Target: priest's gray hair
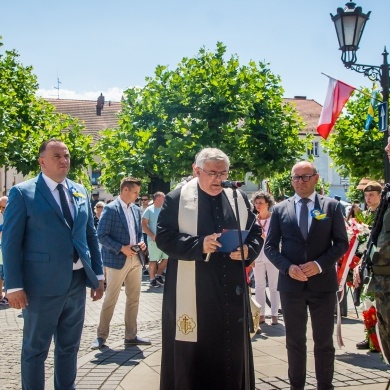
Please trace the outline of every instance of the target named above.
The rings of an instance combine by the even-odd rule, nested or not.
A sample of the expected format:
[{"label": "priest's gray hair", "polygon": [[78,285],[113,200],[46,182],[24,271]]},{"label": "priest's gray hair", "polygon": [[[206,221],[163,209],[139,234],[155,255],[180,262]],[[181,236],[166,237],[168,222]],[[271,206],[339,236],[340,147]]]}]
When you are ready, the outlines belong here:
[{"label": "priest's gray hair", "polygon": [[230,162],[229,158],[224,152],[219,149],[215,148],[204,148],[197,154],[195,165],[200,168],[204,168],[204,163],[210,161],[223,161],[227,164],[227,168],[229,168],[230,164]]}]

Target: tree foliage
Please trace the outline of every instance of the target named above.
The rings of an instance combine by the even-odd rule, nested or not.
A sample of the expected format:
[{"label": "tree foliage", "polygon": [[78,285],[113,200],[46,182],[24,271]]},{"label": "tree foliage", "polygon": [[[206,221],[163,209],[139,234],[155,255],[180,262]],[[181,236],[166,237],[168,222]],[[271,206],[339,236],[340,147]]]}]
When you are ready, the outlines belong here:
[{"label": "tree foliage", "polygon": [[[0,165],[8,168],[12,167],[24,175],[36,174],[40,169],[37,161],[39,147],[42,142],[50,138],[58,138],[64,141],[70,150],[72,162],[72,167],[69,177],[77,180],[80,179],[88,185],[85,168],[94,165],[91,144],[91,139],[82,133],[83,127],[78,120],[69,116],[55,112],[55,107],[43,99],[35,96],[38,86],[37,79],[31,66],[24,67],[18,60],[19,54],[14,50],[10,50],[0,55]],[[0,47],[3,46],[0,36]]]},{"label": "tree foliage", "polygon": [[[280,174],[273,176],[269,181],[270,190],[276,199],[279,196],[285,196],[289,197],[294,195],[295,191],[292,185],[291,180],[291,170],[288,170]],[[325,195],[328,195],[330,191],[330,183],[325,182],[324,179],[320,177],[316,185],[315,189],[317,193],[321,193]]]},{"label": "tree foliage", "polygon": [[102,182],[111,190],[118,188],[118,179],[129,174],[142,178],[157,176],[167,181],[177,179],[190,173],[195,154],[203,147],[218,147],[231,157],[231,177],[242,179],[250,171],[256,181],[284,170],[286,166],[291,166],[304,151],[304,143],[298,137],[298,133],[303,127],[301,119],[293,107],[283,102],[280,78],[272,74],[265,63],[251,61],[248,65],[240,66],[237,55],[225,60],[226,47],[219,42],[214,53],[202,48],[195,58],[183,58],[175,70],[170,70],[165,66],[157,66],[154,76],[147,78],[145,88],[130,88],[126,91],[119,119],[119,129],[108,129],[104,131],[96,150],[102,161]]},{"label": "tree foliage", "polygon": [[343,176],[357,178],[369,177],[374,180],[382,179],[384,174],[383,163],[383,133],[378,131],[378,118],[375,116],[368,132],[364,130],[370,98],[370,92],[366,89],[362,89],[364,93],[356,92],[353,97],[349,99],[340,117],[336,123],[335,129],[324,144],[325,149],[333,160],[337,171]]}]

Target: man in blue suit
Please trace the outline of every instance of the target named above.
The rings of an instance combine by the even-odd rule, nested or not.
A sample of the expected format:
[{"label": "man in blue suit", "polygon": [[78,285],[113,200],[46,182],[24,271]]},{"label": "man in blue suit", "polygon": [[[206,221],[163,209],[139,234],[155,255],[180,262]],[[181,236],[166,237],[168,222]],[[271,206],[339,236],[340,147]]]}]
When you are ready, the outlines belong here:
[{"label": "man in blue suit", "polygon": [[265,244],[265,254],[279,270],[278,288],[280,295],[286,331],[286,344],[288,359],[288,373],[291,390],[303,390],[305,386],[307,350],[306,339],[308,312],[310,312],[313,334],[316,377],[318,390],[333,390],[333,383],[335,350],[333,345],[334,311],[338,287],[335,264],[348,249],[348,240],[340,202],[316,193],[315,188],[319,178],[316,168],[311,162],[301,161],[294,165],[291,172],[291,182],[296,195],[279,203],[274,207]]},{"label": "man in blue suit", "polygon": [[10,308],[23,309],[24,324],[21,362],[22,384],[23,390],[42,390],[45,385],[45,362],[53,336],[55,341],[54,362],[55,367],[54,380],[54,388],[63,390],[74,389],[77,369],[77,357],[84,320],[87,284],[91,286],[91,296],[94,301],[102,298],[104,281],[102,263],[91,209],[87,194],[83,187],[66,178],[70,168],[70,155],[67,147],[61,140],[51,139],[41,144],[39,152],[39,161],[41,172],[37,177],[15,186],[11,189],[4,217],[3,236],[3,259]]},{"label": "man in blue suit", "polygon": [[91,345],[91,349],[97,349],[103,346],[109,335],[109,327],[121,289],[124,282],[126,296],[125,319],[125,330],[124,345],[150,345],[150,341],[137,336],[137,319],[141,286],[142,266],[138,254],[139,250],[145,250],[146,246],[143,239],[140,208],[134,203],[140,194],[141,180],[131,177],[127,177],[121,180],[120,189],[120,195],[112,202],[105,206],[98,227],[98,237],[102,247],[102,255],[106,272],[107,284],[106,293],[101,312],[99,325],[97,331],[97,338]]}]

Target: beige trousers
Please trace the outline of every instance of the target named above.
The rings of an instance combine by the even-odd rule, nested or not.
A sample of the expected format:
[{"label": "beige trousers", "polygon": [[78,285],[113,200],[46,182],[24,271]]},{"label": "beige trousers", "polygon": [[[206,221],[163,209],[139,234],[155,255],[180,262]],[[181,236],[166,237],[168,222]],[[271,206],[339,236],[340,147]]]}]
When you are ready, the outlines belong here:
[{"label": "beige trousers", "polygon": [[105,340],[108,339],[110,322],[113,316],[114,311],[123,282],[125,285],[126,300],[125,313],[125,339],[134,339],[137,334],[137,319],[141,286],[142,267],[139,259],[137,255],[127,258],[123,269],[117,269],[106,267],[106,274],[107,286],[100,316],[100,320],[97,332],[97,336]]}]

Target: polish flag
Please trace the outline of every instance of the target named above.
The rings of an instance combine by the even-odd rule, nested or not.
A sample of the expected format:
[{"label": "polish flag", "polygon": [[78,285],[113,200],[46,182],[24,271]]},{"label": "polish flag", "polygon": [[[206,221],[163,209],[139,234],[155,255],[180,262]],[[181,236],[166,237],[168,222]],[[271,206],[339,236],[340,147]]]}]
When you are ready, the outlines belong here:
[{"label": "polish flag", "polygon": [[317,132],[326,140],[328,136],[339,116],[345,104],[348,100],[355,88],[338,80],[329,77],[329,82],[327,94],[325,102],[320,115],[319,123],[317,127]]}]

